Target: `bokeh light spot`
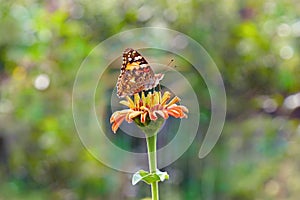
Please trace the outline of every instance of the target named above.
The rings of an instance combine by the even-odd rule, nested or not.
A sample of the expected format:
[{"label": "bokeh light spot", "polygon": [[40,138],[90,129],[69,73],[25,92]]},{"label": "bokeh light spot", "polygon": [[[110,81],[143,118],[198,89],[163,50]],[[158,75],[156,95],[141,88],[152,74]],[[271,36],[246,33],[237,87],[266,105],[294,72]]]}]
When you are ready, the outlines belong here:
[{"label": "bokeh light spot", "polygon": [[285,37],[290,35],[291,31],[291,27],[287,24],[283,23],[285,24],[280,24],[277,28],[277,34],[281,37]]},{"label": "bokeh light spot", "polygon": [[292,47],[288,46],[285,46],[281,48],[280,51],[280,57],[283,59],[287,60],[292,58],[294,54],[294,51]]},{"label": "bokeh light spot", "polygon": [[138,20],[143,22],[148,20],[152,17],[153,13],[153,9],[151,7],[144,5],[146,6],[141,6],[143,7],[139,8],[138,13]]},{"label": "bokeh light spot", "polygon": [[266,184],[265,189],[266,193],[272,196],[274,196],[278,194],[280,190],[280,186],[278,182],[274,180],[271,180]]},{"label": "bokeh light spot", "polygon": [[277,102],[273,99],[272,98],[268,98],[264,100],[262,106],[262,107],[264,110],[264,111],[268,113],[272,113],[272,112],[276,111],[276,110],[278,106]]},{"label": "bokeh light spot", "polygon": [[292,25],[292,30],[293,36],[298,37],[300,37],[300,21],[298,21]]},{"label": "bokeh light spot", "polygon": [[296,108],[300,106],[300,93],[296,93],[298,94],[291,95],[287,97],[284,101],[284,106],[289,109],[291,109],[291,110]]},{"label": "bokeh light spot", "polygon": [[48,75],[46,74],[41,74],[37,76],[34,82],[34,87],[38,90],[45,90],[49,87],[50,83],[50,79]]}]

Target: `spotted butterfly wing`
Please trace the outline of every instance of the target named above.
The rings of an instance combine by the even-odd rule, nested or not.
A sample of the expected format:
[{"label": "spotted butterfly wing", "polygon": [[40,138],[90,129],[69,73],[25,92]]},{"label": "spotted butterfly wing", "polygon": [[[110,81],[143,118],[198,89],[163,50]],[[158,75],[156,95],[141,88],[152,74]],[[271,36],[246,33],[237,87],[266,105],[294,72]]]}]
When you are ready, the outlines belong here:
[{"label": "spotted butterfly wing", "polygon": [[163,78],[164,74],[155,74],[148,63],[143,56],[135,50],[127,47],[123,53],[123,61],[120,74],[118,78],[117,85],[117,94],[119,97],[123,97],[135,94],[145,90],[148,90],[154,88],[158,85],[160,80]]}]

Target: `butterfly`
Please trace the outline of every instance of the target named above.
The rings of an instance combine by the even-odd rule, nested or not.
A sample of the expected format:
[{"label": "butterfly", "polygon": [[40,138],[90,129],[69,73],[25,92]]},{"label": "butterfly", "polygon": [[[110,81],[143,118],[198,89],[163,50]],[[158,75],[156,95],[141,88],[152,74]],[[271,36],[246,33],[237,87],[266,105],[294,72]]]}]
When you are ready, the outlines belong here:
[{"label": "butterfly", "polygon": [[117,93],[118,97],[123,97],[133,95],[133,94],[152,89],[158,85],[160,80],[164,77],[164,74],[155,74],[146,60],[140,53],[135,50],[131,48],[126,48],[123,53],[123,61],[120,74],[116,85],[117,89]]}]

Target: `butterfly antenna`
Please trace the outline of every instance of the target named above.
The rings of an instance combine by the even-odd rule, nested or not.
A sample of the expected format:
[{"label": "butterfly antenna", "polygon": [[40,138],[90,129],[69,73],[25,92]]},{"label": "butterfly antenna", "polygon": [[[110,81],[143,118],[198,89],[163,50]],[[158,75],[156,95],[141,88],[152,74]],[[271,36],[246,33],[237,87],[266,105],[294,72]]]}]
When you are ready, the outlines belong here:
[{"label": "butterfly antenna", "polygon": [[171,66],[170,65],[174,60],[175,59],[171,59],[167,66]]},{"label": "butterfly antenna", "polygon": [[[174,59],[171,59],[169,63],[167,64],[168,68],[174,61]],[[160,84],[159,83],[157,87],[158,91],[159,91],[163,90],[162,89]],[[164,73],[170,70],[168,69],[162,72],[160,73]],[[176,67],[175,65],[174,67]]]},{"label": "butterfly antenna", "polygon": [[[174,61],[174,59],[171,59],[169,63],[167,65],[169,68],[171,65]],[[163,71],[160,73],[164,73],[170,71],[170,69],[167,69]],[[174,65],[174,69],[175,68],[178,66]]]}]

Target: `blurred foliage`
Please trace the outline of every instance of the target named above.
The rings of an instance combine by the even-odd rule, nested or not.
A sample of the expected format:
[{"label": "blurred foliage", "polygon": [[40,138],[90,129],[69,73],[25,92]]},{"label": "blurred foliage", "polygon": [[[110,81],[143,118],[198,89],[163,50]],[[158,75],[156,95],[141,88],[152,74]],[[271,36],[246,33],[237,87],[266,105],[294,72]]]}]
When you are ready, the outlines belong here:
[{"label": "blurred foliage", "polygon": [[[300,41],[300,4],[297,0],[282,1],[269,0],[223,1],[188,0],[166,1],[108,1],[74,0],[62,1],[48,0],[44,1],[30,0],[6,1],[0,0],[0,178],[0,199],[140,199],[149,195],[148,188],[142,184],[132,187],[128,175],[111,170],[97,161],[82,147],[73,123],[71,104],[73,82],[81,62],[98,43],[118,32],[138,27],[153,26],[165,27],[185,33],[203,45],[217,64],[225,82],[228,103],[226,124],[220,139],[212,152],[204,159],[200,160],[197,156],[201,140],[209,122],[210,112],[209,96],[202,80],[194,76],[193,71],[184,71],[185,75],[197,89],[198,97],[201,101],[201,126],[198,137],[193,144],[181,158],[165,169],[170,175],[170,180],[161,185],[161,199],[298,199],[300,188],[300,144],[299,108],[300,96],[295,95],[300,89]],[[130,147],[134,141],[120,135],[117,140],[126,147]],[[44,89],[38,87],[36,81],[41,80],[51,81]]]}]

